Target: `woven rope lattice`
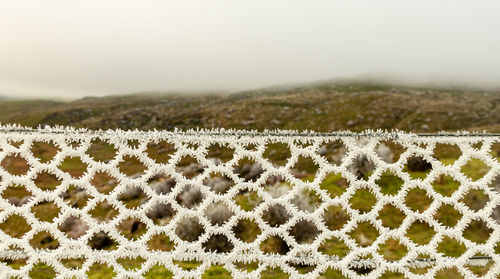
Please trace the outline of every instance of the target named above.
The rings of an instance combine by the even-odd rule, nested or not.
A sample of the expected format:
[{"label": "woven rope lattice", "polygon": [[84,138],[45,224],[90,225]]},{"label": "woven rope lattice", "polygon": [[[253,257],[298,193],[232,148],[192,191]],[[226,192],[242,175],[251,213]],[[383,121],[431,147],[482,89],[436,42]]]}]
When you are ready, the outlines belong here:
[{"label": "woven rope lattice", "polygon": [[[15,155],[25,160],[29,168],[25,174],[14,174],[0,166],[1,194],[13,185],[21,185],[33,195],[26,203],[15,206],[3,194],[0,200],[0,224],[15,215],[22,217],[31,229],[17,237],[0,230],[0,258],[13,260],[23,258],[27,260],[24,266],[16,268],[0,262],[0,278],[27,278],[35,264],[44,263],[51,266],[59,278],[86,278],[90,267],[95,263],[102,263],[112,268],[119,278],[142,278],[154,264],[163,266],[175,276],[198,278],[213,265],[220,265],[236,278],[256,278],[267,268],[279,268],[293,278],[315,278],[330,268],[340,271],[346,278],[378,278],[388,271],[398,272],[409,278],[429,278],[445,268],[454,268],[467,279],[476,276],[466,265],[492,263],[484,278],[497,278],[500,273],[500,256],[494,251],[500,240],[500,227],[492,215],[500,202],[500,194],[490,187],[500,173],[500,164],[491,150],[500,140],[497,136],[462,134],[430,137],[411,134],[378,132],[322,134],[277,131],[262,133],[214,130],[176,132],[156,131],[93,131],[59,128],[30,129],[13,126],[0,127],[0,162]],[[288,146],[291,155],[284,165],[276,166],[263,156],[266,144],[279,143]],[[194,241],[184,240],[175,232],[179,222],[186,218],[197,219],[204,232]],[[102,162],[96,160],[86,152],[96,139],[113,145],[116,150],[115,158]],[[320,186],[329,173],[340,173],[350,185],[341,195],[333,196]],[[150,157],[146,151],[148,144],[166,140],[175,150],[167,162],[159,163]],[[244,157],[260,165],[263,171],[257,180],[246,180],[237,174],[234,166]],[[398,228],[387,228],[379,218],[379,213],[389,203],[407,216]],[[415,243],[405,232],[417,221],[426,223],[435,233],[426,244]],[[261,233],[251,242],[243,241],[235,235],[234,228],[242,218],[258,225]],[[435,159],[434,149],[437,144],[450,144],[460,148],[460,157],[449,165]],[[179,203],[176,197],[189,185],[198,188],[204,198],[197,207],[188,208]],[[407,254],[398,260],[387,260],[378,247],[391,238],[407,248]],[[450,205],[463,216],[453,228],[444,225],[434,218],[441,205]],[[401,189],[395,194],[384,194],[376,182],[387,170],[402,180]],[[325,223],[324,214],[332,206],[341,207],[350,219],[341,227],[333,230]],[[311,159],[317,167],[313,179],[300,179],[290,171],[301,157]],[[224,193],[216,193],[203,183],[213,173],[221,174],[233,180],[234,185]],[[390,142],[401,146],[403,151],[396,162],[384,161],[375,150],[380,142]],[[233,213],[227,221],[220,225],[214,224],[205,215],[207,208],[216,203],[221,203]],[[417,188],[425,191],[432,203],[423,211],[413,210],[406,200],[407,194]],[[376,198],[376,202],[367,213],[353,208],[349,201],[363,188]],[[137,239],[129,239],[118,229],[120,223],[131,218],[140,221],[147,230]],[[408,158],[421,157],[433,167],[424,177],[412,177],[405,168]],[[285,223],[274,227],[264,220],[263,215],[270,206],[281,205],[290,216]],[[73,186],[81,188],[90,198],[84,207],[73,207],[60,196]],[[378,230],[378,237],[369,245],[362,245],[351,235],[362,222]],[[317,233],[311,242],[303,243],[292,235],[291,230],[296,224],[304,221],[315,226]],[[318,248],[333,236],[348,246],[349,253],[344,257],[331,256]],[[489,230],[489,238],[481,243],[464,238],[464,232],[472,222],[481,222]],[[321,147],[334,141],[342,143],[346,151],[340,163],[333,163],[323,156]],[[187,177],[177,171],[176,165],[187,155],[193,158],[204,168],[197,176]],[[59,214],[50,221],[40,221],[31,209],[42,202],[51,202],[59,208]],[[87,225],[85,233],[73,239],[59,229],[69,217],[77,218]],[[135,208],[126,207],[118,197],[131,188],[139,189],[149,198]],[[300,210],[292,200],[305,190],[314,192],[320,203],[311,211]],[[43,162],[34,156],[33,142],[52,143],[59,151],[50,161]],[[107,173],[119,182],[108,194],[98,191],[91,182],[96,173]],[[168,194],[157,194],[148,182],[159,174],[166,174],[176,182]],[[272,235],[285,241],[290,250],[282,254],[263,253],[261,244]],[[450,196],[435,191],[432,184],[441,174],[450,177],[460,185]],[[174,213],[167,224],[158,224],[146,215],[159,204],[168,204]],[[462,255],[451,257],[439,252],[438,247],[445,237],[454,239],[466,248]],[[473,210],[463,202],[463,197],[471,190],[481,190],[489,200],[480,210]],[[262,187],[272,177],[280,177],[293,187],[277,198]],[[90,214],[100,202],[107,202],[119,213],[108,222],[100,222]],[[67,157],[78,157],[87,167],[83,175],[76,177],[59,168]],[[47,232],[60,244],[54,249],[35,249],[29,242],[39,232]],[[97,250],[88,245],[94,234],[105,232],[117,244],[114,250]],[[254,191],[262,201],[251,211],[244,210],[235,200],[241,191]],[[119,165],[127,157],[134,157],[146,167],[142,175],[127,175],[121,171]],[[373,170],[366,179],[356,176],[351,167],[357,158],[366,157],[373,165]],[[51,173],[61,184],[52,190],[39,189],[34,181],[41,172]],[[167,235],[174,245],[170,251],[151,250],[147,243],[158,234]],[[223,146],[232,150],[232,157],[224,163],[207,157],[209,146]],[[220,236],[232,246],[231,251],[219,252],[207,250],[203,245],[214,236]],[[478,179],[471,178],[463,172],[470,160],[480,161],[488,171]],[[143,258],[140,268],[126,270],[116,259]],[[63,259],[85,259],[80,268],[69,268],[62,264]],[[202,263],[194,269],[182,269],[175,261],[197,261]],[[256,269],[248,272],[237,268],[236,263],[257,262]],[[411,267],[430,267],[425,275],[412,274]],[[309,273],[303,274],[295,267],[299,264],[313,266]],[[355,267],[371,268],[369,275],[356,273]],[[479,253],[486,258],[476,260]],[[137,141],[137,145],[131,145],[128,141]]]}]

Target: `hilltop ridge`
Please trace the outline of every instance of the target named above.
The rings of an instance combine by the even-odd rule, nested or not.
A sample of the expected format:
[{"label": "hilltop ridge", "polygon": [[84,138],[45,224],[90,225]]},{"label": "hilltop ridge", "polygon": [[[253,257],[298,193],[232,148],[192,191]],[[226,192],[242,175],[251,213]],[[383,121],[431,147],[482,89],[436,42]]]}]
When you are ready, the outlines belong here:
[{"label": "hilltop ridge", "polygon": [[88,97],[68,102],[33,100],[18,101],[10,100],[0,101],[0,122],[5,123],[16,123],[33,127],[40,125],[66,125],[96,129],[118,128],[127,129],[165,129],[201,127],[205,128],[270,129],[274,128],[324,131],[345,130],[360,131],[366,129],[397,129],[416,132],[423,132],[443,130],[484,130],[492,132],[500,132],[500,92],[490,91],[411,87],[369,82],[330,82],[326,81],[300,85],[286,85],[235,93],[181,94],[155,92],[101,97]]}]

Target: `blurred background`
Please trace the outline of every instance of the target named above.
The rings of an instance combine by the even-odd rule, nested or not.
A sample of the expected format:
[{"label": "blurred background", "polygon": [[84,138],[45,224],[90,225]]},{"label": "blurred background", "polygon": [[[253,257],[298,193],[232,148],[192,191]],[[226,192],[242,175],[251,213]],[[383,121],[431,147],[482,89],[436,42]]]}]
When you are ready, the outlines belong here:
[{"label": "blurred background", "polygon": [[36,126],[40,124],[58,124],[94,128],[150,128],[227,127],[242,129],[282,128],[327,131],[346,129],[359,130],[367,128],[401,129],[410,131],[465,130],[499,131],[500,53],[499,18],[495,15],[500,6],[496,1],[430,1],[406,2],[387,0],[378,2],[358,1],[273,1],[175,1],[71,1],[50,0],[45,2],[22,0],[0,2],[0,122]]}]

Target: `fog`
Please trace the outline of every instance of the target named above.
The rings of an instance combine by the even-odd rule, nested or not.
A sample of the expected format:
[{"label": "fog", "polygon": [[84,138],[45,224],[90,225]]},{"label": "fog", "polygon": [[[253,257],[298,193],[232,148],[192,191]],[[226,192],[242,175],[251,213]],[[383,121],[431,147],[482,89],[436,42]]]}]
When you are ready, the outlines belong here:
[{"label": "fog", "polygon": [[23,97],[55,97],[74,98],[82,96],[144,91],[235,91],[287,83],[298,83],[340,77],[373,77],[415,83],[451,83],[468,84],[481,87],[494,87],[500,84],[500,1],[423,0],[419,1],[390,0],[362,1],[302,1],[285,0],[220,1],[86,0],[0,1],[0,95]]}]

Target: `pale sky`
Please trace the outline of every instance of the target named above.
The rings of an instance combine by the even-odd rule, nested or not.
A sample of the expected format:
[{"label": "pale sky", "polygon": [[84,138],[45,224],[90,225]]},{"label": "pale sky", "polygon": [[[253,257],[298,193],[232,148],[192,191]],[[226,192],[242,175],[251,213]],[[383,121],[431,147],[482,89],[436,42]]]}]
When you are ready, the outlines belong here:
[{"label": "pale sky", "polygon": [[419,82],[432,82],[439,81],[468,83],[481,86],[500,86],[500,1],[492,0],[386,0],[346,1],[242,0],[183,0],[175,1],[157,0],[0,0],[0,95],[42,97],[61,97],[72,98],[88,95],[97,95],[154,90],[165,91],[243,90],[285,83],[295,83],[341,77],[376,76]]}]

